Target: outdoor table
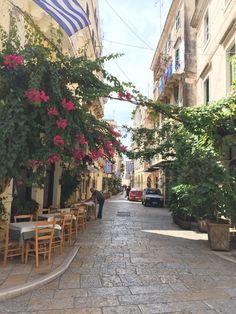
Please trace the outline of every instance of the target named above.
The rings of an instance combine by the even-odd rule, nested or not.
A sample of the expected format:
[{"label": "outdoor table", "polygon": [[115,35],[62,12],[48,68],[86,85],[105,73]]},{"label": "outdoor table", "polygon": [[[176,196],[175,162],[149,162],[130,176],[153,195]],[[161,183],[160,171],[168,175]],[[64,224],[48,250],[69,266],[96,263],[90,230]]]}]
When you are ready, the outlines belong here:
[{"label": "outdoor table", "polygon": [[87,207],[87,218],[90,219],[92,215],[93,215],[96,220],[96,203],[92,201],[86,201],[88,202],[83,202],[83,205],[84,203]]},{"label": "outdoor table", "polygon": [[43,214],[39,214],[38,217],[38,219],[41,220],[54,221],[52,220],[60,221],[61,214],[60,212],[58,213]]},{"label": "outdoor table", "polygon": [[[59,222],[61,220],[61,216],[62,212],[57,213],[59,212],[55,213],[45,214],[43,214],[38,215],[38,218],[41,220],[45,220],[50,221],[54,220]],[[73,222],[73,227],[75,224],[75,220],[77,219],[75,215],[72,216]]]},{"label": "outdoor table", "polygon": [[[9,227],[10,233],[10,238],[15,240],[19,240],[20,245],[24,245],[24,241],[35,237],[35,226],[37,222],[35,221],[31,222],[24,222],[10,223]],[[56,236],[60,237],[60,233],[61,227],[59,224],[56,224],[55,227],[55,232]]]}]

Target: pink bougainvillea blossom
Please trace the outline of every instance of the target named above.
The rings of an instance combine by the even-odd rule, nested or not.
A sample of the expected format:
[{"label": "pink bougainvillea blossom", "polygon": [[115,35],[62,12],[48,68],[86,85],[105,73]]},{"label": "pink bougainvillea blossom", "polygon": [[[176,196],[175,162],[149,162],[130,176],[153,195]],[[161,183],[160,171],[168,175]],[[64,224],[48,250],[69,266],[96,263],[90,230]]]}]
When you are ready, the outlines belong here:
[{"label": "pink bougainvillea blossom", "polygon": [[117,131],[112,128],[110,128],[110,130],[111,134],[115,137],[121,137],[121,133]]},{"label": "pink bougainvillea blossom", "polygon": [[51,155],[50,155],[47,161],[48,163],[53,164],[56,162],[57,162],[61,159],[60,158],[59,154],[55,153]]},{"label": "pink bougainvillea blossom", "polygon": [[72,101],[68,101],[64,98],[62,101],[62,104],[63,108],[64,108],[70,111],[71,110],[75,110],[75,106],[73,102]]},{"label": "pink bougainvillea blossom", "polygon": [[61,120],[57,120],[56,123],[58,128],[65,129],[68,125],[68,120],[66,119],[59,119]]},{"label": "pink bougainvillea blossom", "polygon": [[119,147],[120,151],[122,152],[126,152],[127,148],[127,147],[121,144]]},{"label": "pink bougainvillea blossom", "polygon": [[36,169],[39,164],[39,161],[37,160],[28,160],[27,165],[28,168],[33,170]]},{"label": "pink bougainvillea blossom", "polygon": [[121,99],[125,97],[125,93],[121,91],[118,92],[118,97]]},{"label": "pink bougainvillea blossom", "polygon": [[50,116],[58,116],[59,114],[59,113],[56,107],[51,107],[47,108],[47,109],[49,117]]},{"label": "pink bougainvillea blossom", "polygon": [[49,98],[44,91],[37,90],[33,88],[34,89],[30,89],[25,92],[25,94],[28,100],[35,103],[41,103],[42,101],[44,102],[48,102],[50,98]]},{"label": "pink bougainvillea blossom", "polygon": [[127,100],[131,100],[133,96],[131,93],[127,92],[126,91],[125,97]]},{"label": "pink bougainvillea blossom", "polygon": [[82,151],[78,149],[74,149],[72,152],[73,157],[76,159],[81,160],[85,157],[85,153]]},{"label": "pink bougainvillea blossom", "polygon": [[129,91],[128,93],[128,91],[124,93],[123,91],[119,91],[118,94],[118,98],[122,99],[131,100],[133,96]]},{"label": "pink bougainvillea blossom", "polygon": [[18,65],[19,65],[23,64],[24,60],[23,56],[15,54],[11,55],[4,56],[4,60],[3,62],[5,66],[9,69],[16,69]]},{"label": "pink bougainvillea blossom", "polygon": [[81,145],[86,145],[88,143],[86,139],[85,138],[84,134],[80,133],[81,134],[76,135],[76,141]]},{"label": "pink bougainvillea blossom", "polygon": [[54,136],[53,140],[53,144],[56,146],[59,146],[64,144],[64,141],[60,135],[55,135],[57,136]]},{"label": "pink bougainvillea blossom", "polygon": [[101,149],[91,151],[89,154],[89,158],[90,157],[94,160],[98,160],[99,158],[104,156],[104,150],[100,148]]}]

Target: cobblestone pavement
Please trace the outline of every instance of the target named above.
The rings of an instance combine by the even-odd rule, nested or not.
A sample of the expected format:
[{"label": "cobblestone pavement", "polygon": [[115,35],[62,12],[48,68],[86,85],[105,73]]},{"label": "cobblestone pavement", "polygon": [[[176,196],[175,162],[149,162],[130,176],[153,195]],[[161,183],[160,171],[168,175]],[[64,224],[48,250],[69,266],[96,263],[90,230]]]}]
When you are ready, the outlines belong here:
[{"label": "cobblestone pavement", "polygon": [[103,219],[90,222],[86,231],[80,234],[79,241],[80,249],[75,259],[62,277],[42,288],[16,298],[0,302],[0,313],[51,313],[106,314],[115,314],[192,313],[204,314],[223,313],[236,313],[236,264],[227,261],[214,254],[209,248],[206,235],[191,231],[183,231],[174,225],[167,209],[161,209],[145,207],[138,203],[128,202],[121,195],[105,203]]}]

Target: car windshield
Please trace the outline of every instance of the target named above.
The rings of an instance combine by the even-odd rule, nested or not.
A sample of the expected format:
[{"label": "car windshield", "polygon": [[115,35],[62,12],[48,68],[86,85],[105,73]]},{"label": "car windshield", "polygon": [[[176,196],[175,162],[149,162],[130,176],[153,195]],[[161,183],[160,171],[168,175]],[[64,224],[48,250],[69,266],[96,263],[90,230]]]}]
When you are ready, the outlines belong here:
[{"label": "car windshield", "polygon": [[156,194],[160,195],[161,193],[159,189],[148,189],[146,192],[146,194]]}]

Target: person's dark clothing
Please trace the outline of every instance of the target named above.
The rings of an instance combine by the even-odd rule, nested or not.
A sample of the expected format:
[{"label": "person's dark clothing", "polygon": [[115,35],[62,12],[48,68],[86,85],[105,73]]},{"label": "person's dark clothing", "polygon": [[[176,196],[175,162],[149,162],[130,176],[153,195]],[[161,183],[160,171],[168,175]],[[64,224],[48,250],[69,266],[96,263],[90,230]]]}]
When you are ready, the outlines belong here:
[{"label": "person's dark clothing", "polygon": [[126,192],[126,197],[129,197],[129,193],[131,189],[130,187],[127,187]]},{"label": "person's dark clothing", "polygon": [[103,207],[105,200],[105,199],[102,193],[96,190],[92,193],[92,197],[95,201],[96,199],[99,205],[97,218],[101,219],[102,217],[102,213]]}]

